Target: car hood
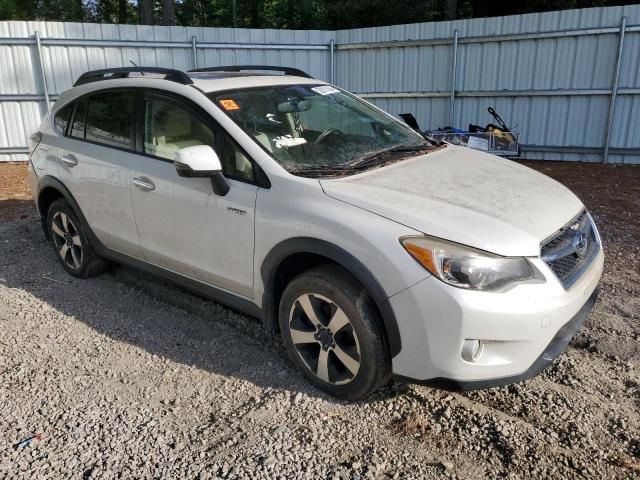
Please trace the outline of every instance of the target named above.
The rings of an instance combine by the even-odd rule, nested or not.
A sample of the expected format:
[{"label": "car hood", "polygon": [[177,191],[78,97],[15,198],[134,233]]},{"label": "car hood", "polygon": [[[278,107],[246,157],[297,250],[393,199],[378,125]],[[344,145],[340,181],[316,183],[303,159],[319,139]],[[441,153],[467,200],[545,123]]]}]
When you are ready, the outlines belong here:
[{"label": "car hood", "polygon": [[471,149],[450,145],[437,151],[348,177],[320,180],[323,189],[328,196],[372,212],[429,235],[460,243],[505,256],[539,256],[541,242],[573,219],[584,206],[572,192],[556,181],[529,168],[508,160]]}]

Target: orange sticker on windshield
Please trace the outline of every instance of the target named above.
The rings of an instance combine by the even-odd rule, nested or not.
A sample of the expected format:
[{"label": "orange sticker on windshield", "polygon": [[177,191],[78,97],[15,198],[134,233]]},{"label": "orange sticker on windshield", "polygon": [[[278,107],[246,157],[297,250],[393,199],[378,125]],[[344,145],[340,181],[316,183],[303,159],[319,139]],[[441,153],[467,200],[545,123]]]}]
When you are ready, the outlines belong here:
[{"label": "orange sticker on windshield", "polygon": [[240,108],[233,99],[224,99],[219,101],[220,105],[226,110],[229,111],[233,110],[237,110]]}]

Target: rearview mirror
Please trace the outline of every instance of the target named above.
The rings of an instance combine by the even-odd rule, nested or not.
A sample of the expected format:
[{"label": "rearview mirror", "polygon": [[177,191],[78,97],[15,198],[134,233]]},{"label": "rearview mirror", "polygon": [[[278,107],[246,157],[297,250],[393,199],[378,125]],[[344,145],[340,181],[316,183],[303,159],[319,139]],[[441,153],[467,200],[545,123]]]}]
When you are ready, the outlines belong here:
[{"label": "rearview mirror", "polygon": [[297,99],[293,99],[288,101],[282,102],[277,105],[278,111],[282,113],[291,113],[308,111],[311,107],[311,103],[309,101]]},{"label": "rearview mirror", "polygon": [[214,150],[209,145],[198,145],[181,149],[176,152],[176,158],[174,164],[178,175],[182,177],[209,177],[215,193],[222,196],[226,195],[231,187],[222,173],[222,166],[219,158]]}]

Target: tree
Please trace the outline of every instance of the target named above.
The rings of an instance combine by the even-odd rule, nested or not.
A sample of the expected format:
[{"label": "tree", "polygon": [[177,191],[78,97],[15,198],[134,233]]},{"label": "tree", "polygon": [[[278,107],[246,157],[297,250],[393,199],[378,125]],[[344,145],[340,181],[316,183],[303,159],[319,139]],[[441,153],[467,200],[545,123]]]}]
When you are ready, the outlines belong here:
[{"label": "tree", "polygon": [[153,5],[152,0],[138,0],[138,7],[139,23],[143,25],[153,25]]},{"label": "tree", "polygon": [[[196,26],[229,27],[235,24],[241,28],[333,29],[356,28],[433,21],[457,18],[470,18],[519,14],[563,9],[632,4],[638,2],[633,0],[524,0],[518,1],[496,0],[0,0],[0,20],[36,20],[87,21],[99,23],[130,23]],[[234,5],[236,12],[233,16]]]},{"label": "tree", "polygon": [[43,0],[34,2],[33,14],[36,18],[45,20],[66,21],[82,22],[88,19],[87,11],[81,0]]},{"label": "tree", "polygon": [[161,0],[162,20],[162,25],[172,26],[176,24],[175,5],[173,0]]},{"label": "tree", "polygon": [[17,10],[16,5],[14,0],[0,0],[0,21],[4,20],[17,19]]},{"label": "tree", "polygon": [[128,4],[127,0],[117,0],[118,2],[118,23],[123,24],[129,23],[128,22]]},{"label": "tree", "polygon": [[251,22],[251,26],[258,29],[262,22],[262,12],[263,0],[253,0],[250,2]]},{"label": "tree", "polygon": [[455,20],[457,17],[458,1],[456,0],[446,0],[446,16],[448,20]]},{"label": "tree", "polygon": [[354,28],[441,20],[443,19],[443,2],[435,0],[369,0],[365,1],[351,0],[326,1],[326,22],[328,28]]}]

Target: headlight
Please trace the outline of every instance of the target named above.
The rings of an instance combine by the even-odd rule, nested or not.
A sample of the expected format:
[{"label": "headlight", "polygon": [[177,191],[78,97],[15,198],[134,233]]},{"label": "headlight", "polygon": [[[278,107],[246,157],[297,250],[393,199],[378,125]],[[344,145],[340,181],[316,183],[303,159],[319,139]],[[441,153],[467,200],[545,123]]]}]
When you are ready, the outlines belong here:
[{"label": "headlight", "polygon": [[481,290],[495,290],[515,282],[526,280],[533,277],[533,272],[529,264],[523,257],[502,257],[451,242],[425,236],[410,236],[400,238],[401,244],[414,259],[435,276],[447,284],[461,288]]}]

